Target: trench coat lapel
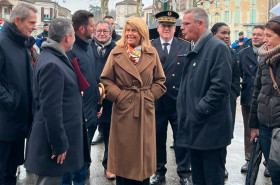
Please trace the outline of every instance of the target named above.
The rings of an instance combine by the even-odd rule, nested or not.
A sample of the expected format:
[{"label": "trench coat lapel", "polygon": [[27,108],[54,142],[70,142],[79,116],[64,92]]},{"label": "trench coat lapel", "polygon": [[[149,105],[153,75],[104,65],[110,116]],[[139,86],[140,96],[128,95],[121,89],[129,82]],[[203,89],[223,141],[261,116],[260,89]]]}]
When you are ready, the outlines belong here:
[{"label": "trench coat lapel", "polygon": [[145,70],[152,62],[152,57],[149,55],[153,52],[152,51],[148,49],[148,51],[143,52],[142,50],[142,54],[140,55],[142,55],[139,62],[136,66],[136,67],[138,70],[139,74],[141,74],[141,72]]},{"label": "trench coat lapel", "polygon": [[135,77],[137,79],[138,79],[142,86],[142,80],[140,74],[137,69],[135,65],[133,63],[129,58],[127,52],[125,48],[120,48],[122,49],[117,49],[114,53],[114,54],[121,53],[121,55],[117,56],[115,60],[117,64],[121,67],[131,75]]}]

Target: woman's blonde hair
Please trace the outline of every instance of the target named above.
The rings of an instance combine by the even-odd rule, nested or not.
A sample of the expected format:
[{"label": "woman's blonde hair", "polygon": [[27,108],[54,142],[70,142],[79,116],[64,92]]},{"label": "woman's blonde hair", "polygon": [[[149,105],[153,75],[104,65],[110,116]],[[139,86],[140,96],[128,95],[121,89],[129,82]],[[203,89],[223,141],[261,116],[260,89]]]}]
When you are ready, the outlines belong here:
[{"label": "woman's blonde hair", "polygon": [[126,47],[127,43],[126,42],[126,32],[127,26],[128,24],[137,30],[141,37],[141,46],[143,51],[145,51],[151,46],[149,38],[149,32],[148,28],[146,24],[141,18],[137,17],[131,17],[126,20],[125,25],[123,29],[122,38],[116,43],[117,45],[122,47]]}]

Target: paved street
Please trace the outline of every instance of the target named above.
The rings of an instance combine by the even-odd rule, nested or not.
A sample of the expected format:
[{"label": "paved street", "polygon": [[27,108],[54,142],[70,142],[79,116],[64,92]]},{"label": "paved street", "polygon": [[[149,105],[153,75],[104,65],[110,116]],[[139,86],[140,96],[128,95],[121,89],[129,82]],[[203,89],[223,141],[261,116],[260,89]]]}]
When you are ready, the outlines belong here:
[{"label": "paved street", "polygon": [[[231,145],[228,148],[228,152],[226,168],[228,169],[229,174],[229,178],[225,182],[226,185],[244,185],[245,183],[246,175],[240,172],[241,167],[245,162],[244,158],[243,141],[243,124],[240,107],[238,105],[237,109],[237,113],[235,129],[234,138]],[[90,171],[90,176],[87,182],[87,185],[111,185],[116,182],[107,180],[104,176],[104,171],[101,163],[103,158],[104,144],[100,144],[92,147],[92,153],[91,155],[93,160]],[[174,156],[174,150],[169,148],[172,141],[171,129],[169,128],[168,140],[167,145],[168,156],[167,171],[166,183],[162,184],[171,185],[179,185],[179,178],[176,173],[176,166]],[[28,174],[21,165],[19,173],[18,185],[32,185],[33,179],[32,175]],[[256,185],[271,185],[270,178],[264,177],[264,166],[261,164],[259,173]]]}]

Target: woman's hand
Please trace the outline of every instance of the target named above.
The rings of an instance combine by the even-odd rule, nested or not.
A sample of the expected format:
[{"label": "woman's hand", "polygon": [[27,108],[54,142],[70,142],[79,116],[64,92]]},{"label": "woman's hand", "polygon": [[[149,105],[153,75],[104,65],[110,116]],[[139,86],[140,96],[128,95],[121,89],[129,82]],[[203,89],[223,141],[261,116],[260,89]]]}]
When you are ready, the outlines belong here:
[{"label": "woman's hand", "polygon": [[251,130],[251,137],[250,141],[253,142],[255,138],[259,137],[259,129],[253,128]]}]

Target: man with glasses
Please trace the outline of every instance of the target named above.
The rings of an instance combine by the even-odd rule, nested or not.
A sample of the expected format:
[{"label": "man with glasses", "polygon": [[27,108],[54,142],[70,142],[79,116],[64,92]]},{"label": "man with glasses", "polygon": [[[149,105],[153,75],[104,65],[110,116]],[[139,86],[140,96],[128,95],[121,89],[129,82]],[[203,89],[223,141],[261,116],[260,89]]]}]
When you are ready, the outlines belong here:
[{"label": "man with glasses", "polygon": [[[244,128],[244,139],[245,157],[246,163],[242,166],[241,171],[243,173],[247,173],[250,156],[252,148],[252,143],[250,142],[251,134],[251,130],[249,127],[249,116],[252,99],[253,89],[254,85],[255,77],[260,59],[258,52],[259,48],[263,45],[264,41],[264,26],[258,25],[254,27],[252,35],[252,46],[244,49],[240,51],[240,63],[239,65],[242,79],[241,96],[241,105],[243,118]],[[269,175],[266,168],[266,175]]]},{"label": "man with glasses", "polygon": [[[113,30],[111,25],[109,22],[105,21],[99,21],[96,25],[96,29],[95,31],[93,40],[91,44],[93,49],[94,60],[96,64],[96,80],[99,84],[100,80],[99,78],[101,74],[101,72],[102,72],[108,57],[111,51],[116,45],[114,41],[112,39],[112,34]],[[115,175],[107,171],[108,148],[109,139],[110,127],[111,118],[112,104],[109,100],[104,99],[103,104],[103,112],[102,116],[98,119],[98,125],[102,125],[104,138],[105,148],[104,155],[102,163],[105,170],[105,177],[110,180],[114,180],[116,177]]]},{"label": "man with glasses", "polygon": [[192,47],[188,49],[187,55],[184,64],[177,102],[178,120],[178,128],[176,144],[179,147],[189,148],[191,157],[192,176],[193,184],[224,185],[225,173],[225,167],[223,153],[225,147],[231,143],[232,133],[232,116],[230,106],[230,92],[232,79],[231,62],[231,54],[225,43],[221,40],[213,36],[211,32],[208,28],[209,24],[208,15],[202,8],[192,8],[184,12],[181,29],[183,37],[187,40],[191,40]]},{"label": "man with glasses", "polygon": [[[156,135],[157,157],[157,170],[150,180],[150,184],[154,185],[158,185],[165,180],[165,175],[167,170],[165,166],[167,162],[166,148],[168,122],[171,124],[174,142],[176,143],[176,136],[178,125],[176,107],[176,103],[182,72],[182,68],[186,53],[187,48],[191,46],[189,43],[174,37],[176,26],[175,27],[176,20],[179,16],[176,12],[170,11],[163,11],[155,15],[159,24],[157,28],[160,37],[152,41],[152,45],[157,49],[160,58],[166,77],[165,85],[168,90],[162,97],[155,102],[156,116]],[[174,145],[177,166],[177,172],[180,178],[180,182],[182,185],[186,185],[190,183],[190,177],[191,173],[190,168],[190,163],[189,152],[184,148],[179,148]]]},{"label": "man with glasses", "polygon": [[106,16],[102,19],[106,21],[107,21],[111,24],[113,32],[112,33],[112,40],[116,42],[121,39],[121,36],[116,33],[115,28],[115,21],[113,17],[109,15]]}]

